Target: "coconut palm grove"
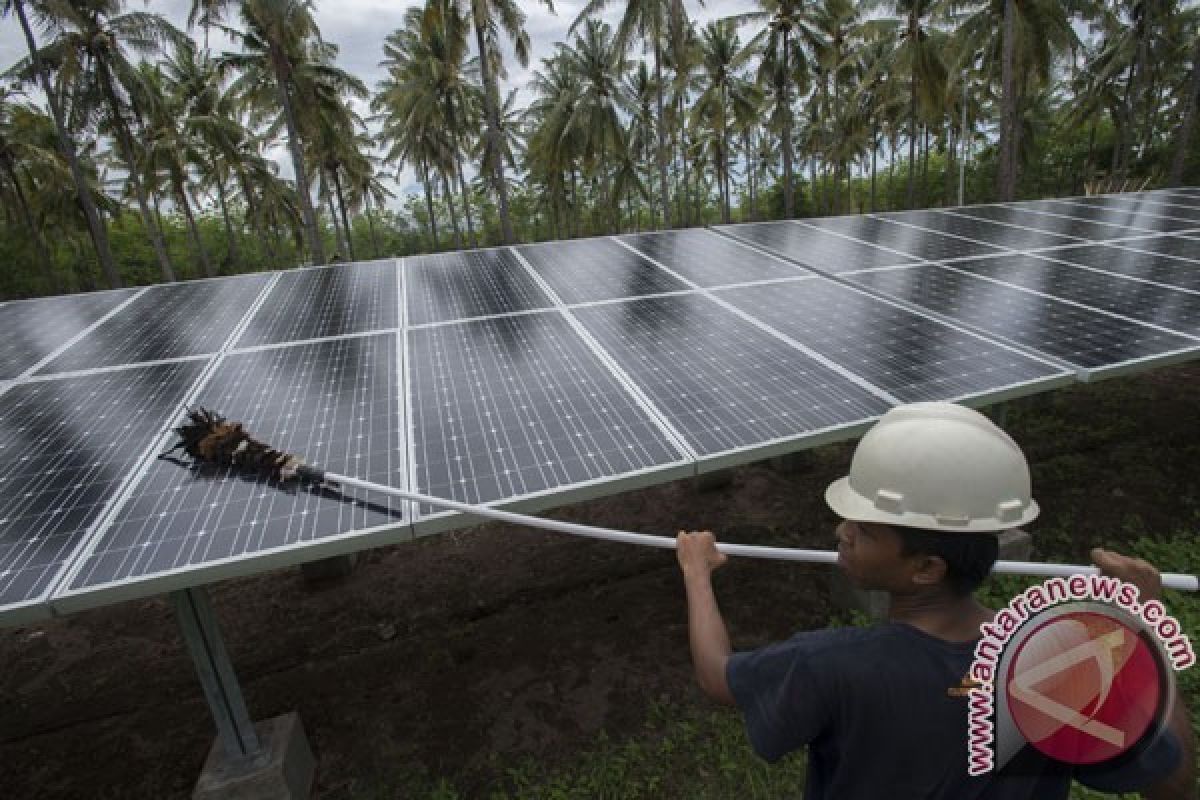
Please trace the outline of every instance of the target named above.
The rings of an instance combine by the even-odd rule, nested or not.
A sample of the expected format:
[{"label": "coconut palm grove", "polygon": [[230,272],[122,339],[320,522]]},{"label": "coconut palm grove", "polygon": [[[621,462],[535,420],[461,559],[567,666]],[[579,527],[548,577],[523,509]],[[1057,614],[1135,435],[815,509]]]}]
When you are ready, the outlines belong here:
[{"label": "coconut palm grove", "polygon": [[[707,224],[951,205],[969,203],[1187,183],[1200,176],[1200,151],[1193,136],[1200,70],[1197,8],[1183,1],[973,0],[760,0],[757,9],[700,24],[690,18],[700,4],[671,0],[573,3],[568,37],[533,65],[523,5],[513,0],[434,0],[409,4],[402,28],[380,32],[378,58],[387,75],[373,86],[339,66],[339,48],[321,36],[313,3],[299,0],[194,0],[185,30],[149,8],[122,0],[2,0],[5,24],[19,25],[28,51],[4,68],[0,91],[1,297],[14,298],[501,244]],[[514,59],[533,69],[525,87],[505,86]]]}]

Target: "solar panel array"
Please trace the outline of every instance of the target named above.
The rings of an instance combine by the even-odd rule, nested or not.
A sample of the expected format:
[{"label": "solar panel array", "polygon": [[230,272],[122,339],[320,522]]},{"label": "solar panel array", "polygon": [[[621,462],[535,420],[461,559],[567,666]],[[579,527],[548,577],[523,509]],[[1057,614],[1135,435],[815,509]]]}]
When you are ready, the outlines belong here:
[{"label": "solar panel array", "polygon": [[184,587],[468,525],[471,519],[433,507],[331,487],[279,486],[167,455],[186,404],[208,406],[243,424],[258,437],[335,472],[461,501],[534,509],[703,472],[858,434],[895,403],[947,399],[981,405],[1086,379],[1194,356],[1200,347],[1200,194],[1172,191],[638,234],[440,254],[0,304],[0,531],[0,625]]}]

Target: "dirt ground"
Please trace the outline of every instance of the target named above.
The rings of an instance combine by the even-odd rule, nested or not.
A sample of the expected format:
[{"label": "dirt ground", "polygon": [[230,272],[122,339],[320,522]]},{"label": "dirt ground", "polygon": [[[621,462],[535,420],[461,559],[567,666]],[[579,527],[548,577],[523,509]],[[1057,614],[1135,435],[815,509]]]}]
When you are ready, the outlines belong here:
[{"label": "dirt ground", "polygon": [[[215,585],[211,594],[252,714],[259,719],[298,710],[319,760],[316,793],[320,798],[350,798],[396,783],[396,775],[449,776],[467,795],[483,796],[501,761],[527,756],[553,764],[586,747],[602,731],[612,738],[642,726],[649,703],[703,703],[691,683],[682,588],[672,553],[490,525],[366,553],[351,577],[313,587],[290,569]],[[161,598],[118,605],[26,628],[0,631],[0,798],[172,798],[188,796],[213,738],[214,727],[167,603]],[[1196,464],[1200,449],[1200,366],[1183,366],[1011,404],[1007,424],[1029,454],[1045,516],[1034,529],[1079,531],[1055,547],[1078,556],[1097,538],[1119,539],[1140,529],[1171,531],[1196,522]],[[723,540],[829,548],[835,521],[821,500],[824,486],[848,468],[850,444],[813,450],[795,470],[762,464],[736,469],[728,486],[705,490],[694,481],[683,481],[562,509],[554,516],[626,529],[669,534],[680,528],[713,528]],[[737,648],[751,647],[830,619],[829,568],[734,559],[718,576],[717,590]]]}]

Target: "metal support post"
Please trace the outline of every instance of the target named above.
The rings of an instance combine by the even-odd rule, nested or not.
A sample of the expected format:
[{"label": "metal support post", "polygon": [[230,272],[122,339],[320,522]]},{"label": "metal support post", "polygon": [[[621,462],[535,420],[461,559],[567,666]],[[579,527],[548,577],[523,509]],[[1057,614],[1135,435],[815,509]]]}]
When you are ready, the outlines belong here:
[{"label": "metal support post", "polygon": [[261,746],[230,661],[207,593],[202,587],[175,591],[171,597],[187,647],[190,653],[218,731],[218,738],[226,754],[235,759],[249,759],[260,753]]}]

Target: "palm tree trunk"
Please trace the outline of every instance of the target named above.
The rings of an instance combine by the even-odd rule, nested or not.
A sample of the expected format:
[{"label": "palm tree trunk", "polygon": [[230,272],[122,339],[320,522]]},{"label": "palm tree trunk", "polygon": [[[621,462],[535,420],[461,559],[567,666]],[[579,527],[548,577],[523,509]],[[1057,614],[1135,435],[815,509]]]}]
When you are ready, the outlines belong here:
[{"label": "palm tree trunk", "polygon": [[375,260],[380,258],[380,250],[375,226],[373,218],[373,210],[371,206],[371,197],[370,192],[364,192],[364,201],[365,215],[367,219],[370,239],[372,247],[372,256]]},{"label": "palm tree trunk", "polygon": [[212,278],[216,276],[206,249],[200,237],[198,229],[181,175],[172,175],[172,182],[174,186],[176,198],[184,215],[186,223],[193,246],[196,250],[201,262],[205,277]]},{"label": "palm tree trunk", "polygon": [[875,211],[877,207],[877,156],[879,148],[878,133],[878,125],[874,124],[872,130],[872,145],[870,175],[870,208],[871,212]]},{"label": "palm tree trunk", "polygon": [[486,147],[492,158],[495,183],[498,197],[498,207],[504,244],[513,244],[515,239],[509,212],[507,188],[505,180],[498,106],[498,92],[488,56],[484,31],[485,20],[476,7],[479,3],[472,3],[473,11],[472,15],[478,49],[480,73],[484,91],[483,96],[487,120]]},{"label": "palm tree trunk", "polygon": [[333,192],[325,192],[325,200],[327,207],[327,211],[330,217],[335,239],[335,246],[334,261],[339,260],[343,261],[347,260],[347,249],[345,246],[345,241],[336,210],[334,201]]},{"label": "palm tree trunk", "polygon": [[1016,166],[1017,104],[1014,67],[1015,51],[1016,0],[1006,0],[1004,18],[1002,80],[1002,100],[1000,141],[999,188],[1001,201],[1012,201],[1015,197],[1017,167]]},{"label": "palm tree trunk", "polygon": [[480,243],[473,224],[469,195],[468,185],[465,179],[462,163],[461,153],[456,152],[455,156],[457,177],[459,183],[462,200],[468,233],[472,246],[478,248]]},{"label": "palm tree trunk", "polygon": [[99,74],[112,118],[113,127],[120,150],[120,155],[128,170],[128,179],[132,183],[141,214],[159,263],[164,281],[174,282],[176,277],[166,249],[161,229],[151,214],[146,191],[136,164],[132,138],[125,121],[107,67],[99,64]]},{"label": "palm tree trunk", "polygon": [[351,261],[357,261],[352,240],[352,231],[349,221],[345,202],[345,198],[343,188],[337,168],[332,169],[332,175],[339,206],[348,254]]},{"label": "palm tree trunk", "polygon": [[793,189],[792,138],[792,111],[790,103],[790,86],[791,76],[789,64],[790,48],[790,28],[784,27],[782,39],[782,68],[784,77],[783,96],[778,102],[783,102],[783,122],[781,134],[784,180],[784,207],[785,218],[792,219],[795,215],[795,209]]},{"label": "palm tree trunk", "polygon": [[52,114],[57,132],[57,145],[69,164],[78,199],[84,214],[100,265],[111,288],[121,288],[123,284],[111,252],[106,226],[95,205],[71,138],[68,134],[59,102],[52,88],[24,10],[23,0],[13,0],[13,4],[20,22],[33,67],[37,74]]},{"label": "palm tree trunk", "polygon": [[921,198],[923,206],[929,206],[929,199],[928,176],[930,152],[931,148],[930,139],[930,129],[927,123],[923,128],[922,172]]},{"label": "palm tree trunk", "polygon": [[23,189],[18,178],[11,156],[3,157],[4,170],[14,189],[21,218],[29,232],[41,267],[55,294],[61,293],[59,279],[54,269],[54,265],[38,227],[35,223]]},{"label": "palm tree trunk", "polygon": [[464,242],[454,202],[453,193],[447,174],[444,170],[439,170],[442,179],[443,189],[443,194],[447,202],[448,206],[457,249],[464,249]]},{"label": "palm tree trunk", "polygon": [[420,165],[422,176],[422,184],[426,201],[427,209],[432,240],[434,250],[440,250],[440,245],[435,211],[432,196],[432,188],[428,172],[428,167],[424,160],[420,160]]},{"label": "palm tree trunk", "polygon": [[1200,98],[1200,37],[1198,37],[1194,46],[1192,72],[1189,83],[1188,93],[1185,101],[1183,119],[1180,125],[1177,144],[1168,180],[1168,186],[1177,186],[1181,185],[1196,120],[1197,103]]},{"label": "palm tree trunk", "polygon": [[690,210],[688,196],[690,188],[687,129],[686,118],[683,114],[683,101],[682,92],[677,98],[677,120],[679,120],[679,136],[682,182],[683,189],[680,193],[680,219],[683,227],[688,227],[690,223]]},{"label": "palm tree trunk", "polygon": [[309,250],[314,265],[322,265],[326,263],[326,258],[318,227],[316,213],[312,203],[298,126],[288,87],[288,78],[285,57],[272,52],[272,56],[277,94],[283,110],[288,134],[288,145],[295,174],[296,190],[300,203]]},{"label": "palm tree trunk", "polygon": [[[917,71],[915,53],[912,61],[910,79],[910,96],[909,157],[907,193],[907,208],[914,208],[915,196],[915,177],[917,129]],[[914,3],[909,20],[909,27],[910,45],[915,49],[919,46],[918,41],[917,10],[920,4]]]},{"label": "palm tree trunk", "polygon": [[[227,259],[231,270],[235,273],[239,272],[240,256],[237,237],[233,229],[231,218],[228,208],[226,193],[223,180],[217,172],[214,164],[213,169],[219,204],[221,211],[227,239]],[[219,268],[218,273],[223,272]]]},{"label": "palm tree trunk", "polygon": [[663,98],[664,88],[662,69],[661,34],[656,16],[653,34],[654,40],[657,118],[658,129],[657,144],[657,163],[659,176],[663,221],[663,228],[670,228],[670,210],[667,179],[664,102]]}]

